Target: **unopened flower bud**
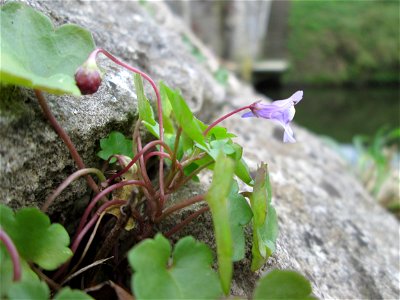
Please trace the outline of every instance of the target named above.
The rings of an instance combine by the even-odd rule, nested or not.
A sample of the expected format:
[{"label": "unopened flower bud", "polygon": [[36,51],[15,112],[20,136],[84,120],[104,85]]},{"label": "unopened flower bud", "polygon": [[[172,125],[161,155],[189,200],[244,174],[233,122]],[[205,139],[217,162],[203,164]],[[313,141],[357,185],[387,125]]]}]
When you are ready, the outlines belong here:
[{"label": "unopened flower bud", "polygon": [[75,79],[76,83],[80,90],[83,95],[93,94],[97,91],[100,85],[102,80],[100,71],[94,59],[89,58],[84,64],[79,67],[75,73]]}]

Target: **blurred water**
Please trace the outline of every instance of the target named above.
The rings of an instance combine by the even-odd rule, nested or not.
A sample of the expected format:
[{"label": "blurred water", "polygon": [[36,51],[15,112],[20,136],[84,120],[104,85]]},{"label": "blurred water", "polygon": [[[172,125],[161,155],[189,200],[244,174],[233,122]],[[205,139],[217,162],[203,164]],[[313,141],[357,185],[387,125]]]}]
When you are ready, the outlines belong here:
[{"label": "blurred water", "polygon": [[[341,143],[351,143],[353,136],[363,134],[371,136],[384,126],[391,128],[400,127],[400,95],[398,87],[394,86],[392,87],[344,88],[317,88],[313,87],[303,88],[304,94],[303,100],[296,107],[296,111],[295,122],[311,130],[318,134],[326,135]],[[290,97],[298,88],[285,87],[280,89],[270,89],[260,91],[274,100],[284,99]]]}]

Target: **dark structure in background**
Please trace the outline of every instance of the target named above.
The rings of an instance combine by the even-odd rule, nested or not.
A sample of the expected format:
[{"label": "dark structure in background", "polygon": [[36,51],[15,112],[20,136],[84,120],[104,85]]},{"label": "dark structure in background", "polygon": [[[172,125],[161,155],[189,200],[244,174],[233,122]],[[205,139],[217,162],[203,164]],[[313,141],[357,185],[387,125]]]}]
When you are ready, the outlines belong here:
[{"label": "dark structure in background", "polygon": [[218,56],[227,61],[227,66],[234,70],[248,80],[252,79],[255,85],[263,85],[277,86],[280,82],[280,75],[288,68],[287,54],[288,17],[290,1],[267,0],[263,1],[168,1],[167,3],[175,13],[181,16],[197,36],[211,48]]}]

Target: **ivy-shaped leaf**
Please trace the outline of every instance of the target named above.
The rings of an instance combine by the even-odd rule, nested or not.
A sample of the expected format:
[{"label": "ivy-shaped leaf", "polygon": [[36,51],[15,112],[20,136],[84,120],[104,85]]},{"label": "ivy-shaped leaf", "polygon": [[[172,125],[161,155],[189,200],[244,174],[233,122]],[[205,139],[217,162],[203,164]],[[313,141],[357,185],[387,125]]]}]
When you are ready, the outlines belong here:
[{"label": "ivy-shaped leaf", "polygon": [[68,287],[65,287],[59,291],[53,299],[54,300],[90,300],[95,298],[92,298],[92,297],[80,290],[73,290]]},{"label": "ivy-shaped leaf", "polygon": [[[112,131],[107,137],[100,140],[100,146],[102,150],[97,153],[98,156],[106,161],[110,156],[117,154],[124,155],[133,158],[133,151],[132,140],[126,138],[122,133],[116,131]],[[116,160],[116,158],[112,158],[109,163],[114,163]]]},{"label": "ivy-shaped leaf", "polygon": [[253,300],[273,300],[278,299],[309,300],[313,300],[318,299],[311,295],[312,291],[311,285],[309,281],[299,273],[293,271],[281,270],[273,270],[266,275],[258,281],[256,288],[254,293]]},{"label": "ivy-shaped leaf", "polygon": [[217,274],[212,270],[211,266],[213,259],[212,253],[208,246],[203,243],[195,241],[193,237],[186,237],[178,241],[176,245],[171,260],[171,246],[168,240],[160,234],[157,234],[154,239],[149,239],[145,240],[133,248],[128,254],[128,259],[130,264],[134,271],[132,279],[132,289],[136,299],[216,299],[220,297],[222,293]]},{"label": "ivy-shaped leaf", "polygon": [[69,24],[63,25],[55,30],[49,18],[30,7],[20,2],[10,2],[1,7],[0,71],[0,82],[4,84],[13,84],[42,90],[56,94],[62,94],[67,93],[75,95],[81,94],[75,83],[74,74],[77,68],[82,65],[89,55],[96,47],[90,32],[76,25]]},{"label": "ivy-shaped leaf", "polygon": [[253,215],[250,207],[246,200],[239,192],[238,185],[236,181],[234,181],[229,194],[229,217],[233,243],[234,246],[233,251],[233,261],[239,261],[244,258],[245,254],[245,243],[244,226],[248,224],[251,220]]},{"label": "ivy-shaped leaf", "polygon": [[72,251],[68,247],[70,240],[69,235],[62,225],[58,224],[51,224],[49,217],[36,208],[23,208],[14,213],[11,209],[4,205],[0,205],[0,225],[12,239],[19,253],[26,261],[35,263],[46,270],[54,270],[69,259],[72,255]]},{"label": "ivy-shaped leaf", "polygon": [[211,186],[205,198],[210,208],[212,215],[217,248],[217,253],[221,283],[225,294],[229,293],[233,269],[232,259],[233,255],[233,246],[232,235],[230,227],[229,211],[228,206],[228,197],[233,181],[234,162],[229,158],[228,158],[221,152],[216,161],[214,168],[214,173]]},{"label": "ivy-shaped leaf", "polygon": [[139,116],[142,121],[146,127],[155,137],[159,138],[159,125],[154,118],[154,113],[149,101],[146,97],[144,93],[143,82],[141,76],[138,74],[134,74],[134,82],[137,95]]},{"label": "ivy-shaped leaf", "polygon": [[271,203],[272,194],[267,165],[263,163],[257,171],[253,192],[250,195],[251,206],[253,213],[253,231],[252,260],[251,269],[254,271],[260,268],[275,250],[275,245],[278,234],[278,225],[276,212]]},{"label": "ivy-shaped leaf", "polygon": [[45,282],[39,281],[21,281],[13,284],[10,288],[7,294],[9,300],[22,300],[20,299],[29,300],[48,300],[50,296],[50,291],[48,287]]},{"label": "ivy-shaped leaf", "polygon": [[[4,299],[13,283],[13,266],[12,261],[9,254],[4,245],[0,244],[0,260],[1,264],[0,271],[0,299]],[[30,282],[39,281],[38,276],[32,270],[24,259],[20,258],[21,266],[21,281],[28,281]]]}]

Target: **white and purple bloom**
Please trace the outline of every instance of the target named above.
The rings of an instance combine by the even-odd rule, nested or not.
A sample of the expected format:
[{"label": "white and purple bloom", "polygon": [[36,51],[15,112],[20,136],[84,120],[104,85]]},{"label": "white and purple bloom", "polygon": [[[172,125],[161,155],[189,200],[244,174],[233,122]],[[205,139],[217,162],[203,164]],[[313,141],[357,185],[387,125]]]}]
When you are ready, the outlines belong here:
[{"label": "white and purple bloom", "polygon": [[260,117],[272,120],[282,125],[285,131],[284,133],[283,140],[285,142],[293,143],[296,141],[293,135],[293,132],[289,124],[292,121],[295,114],[295,110],[294,106],[302,99],[303,95],[303,91],[297,91],[290,97],[284,100],[280,100],[274,101],[270,104],[264,104],[257,102],[252,104],[250,108],[251,111],[246,113],[242,115],[242,118],[253,117]]}]

